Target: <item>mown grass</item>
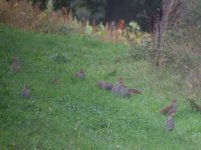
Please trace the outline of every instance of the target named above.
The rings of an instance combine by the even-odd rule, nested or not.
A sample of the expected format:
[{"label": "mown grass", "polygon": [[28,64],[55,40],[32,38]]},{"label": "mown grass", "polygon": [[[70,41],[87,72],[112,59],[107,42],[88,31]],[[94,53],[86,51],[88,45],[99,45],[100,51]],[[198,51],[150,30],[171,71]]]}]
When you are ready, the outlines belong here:
[{"label": "mown grass", "polygon": [[[179,74],[172,73],[171,69],[154,71],[153,66],[146,61],[134,61],[129,55],[129,47],[122,45],[117,45],[118,63],[115,63],[116,59],[116,50],[115,45],[108,43],[103,43],[92,38],[79,36],[60,36],[39,34],[12,29],[1,25],[0,28],[0,113],[0,149],[63,149],[76,150],[103,149],[140,150],[144,149],[153,150],[157,150],[182,149],[186,150],[193,149],[197,150],[201,145],[201,128],[200,123],[201,119],[200,115],[191,109],[186,102],[185,97],[184,82]],[[96,87],[96,81],[102,79],[115,83],[118,77],[124,77],[128,86],[143,90],[143,95],[134,95],[129,99],[123,99],[116,96],[110,92],[101,90]],[[159,113],[161,107],[170,102],[174,97],[178,100],[178,112],[176,118],[176,129],[172,132],[167,132],[164,127],[165,117]],[[22,65],[22,72],[14,75],[10,70],[13,56],[18,56]],[[24,84],[29,84],[32,94],[30,99],[24,99],[19,96],[21,89]],[[85,80],[79,80],[74,77],[74,73],[80,69],[82,68],[86,71],[87,75]],[[66,54],[67,62],[56,62],[52,57],[57,53],[61,55]],[[56,87],[51,81],[55,77],[59,79],[59,83]]]}]

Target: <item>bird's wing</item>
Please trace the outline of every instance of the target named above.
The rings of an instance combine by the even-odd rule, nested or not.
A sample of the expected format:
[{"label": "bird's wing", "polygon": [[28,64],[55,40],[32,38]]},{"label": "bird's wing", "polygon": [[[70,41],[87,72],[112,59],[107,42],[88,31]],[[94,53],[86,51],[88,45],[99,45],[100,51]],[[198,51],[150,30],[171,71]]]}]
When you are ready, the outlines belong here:
[{"label": "bird's wing", "polygon": [[171,105],[167,105],[167,106],[160,110],[160,111],[162,114],[166,114],[171,107]]}]

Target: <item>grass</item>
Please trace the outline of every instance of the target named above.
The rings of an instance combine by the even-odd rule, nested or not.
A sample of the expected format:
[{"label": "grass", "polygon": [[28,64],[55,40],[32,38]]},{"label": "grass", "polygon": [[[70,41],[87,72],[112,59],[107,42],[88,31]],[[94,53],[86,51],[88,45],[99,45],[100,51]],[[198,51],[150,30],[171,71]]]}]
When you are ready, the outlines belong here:
[{"label": "grass", "polygon": [[[62,36],[33,33],[14,29],[1,25],[0,28],[0,118],[0,149],[44,149],[95,150],[111,149],[130,150],[167,150],[171,149],[196,150],[201,146],[200,142],[201,138],[200,115],[191,109],[185,100],[186,94],[184,88],[184,82],[179,74],[174,73],[170,70],[163,70],[155,71],[152,65],[148,62],[143,60],[139,61],[134,61],[129,55],[129,48],[124,45],[117,45],[118,63],[115,63],[116,57],[116,50],[115,45],[108,43],[103,43],[92,38],[79,36]],[[114,95],[110,92],[101,90],[96,87],[96,81],[102,79],[115,83],[118,77],[124,77],[128,86],[143,90],[143,95],[134,95],[129,99],[123,99]],[[176,118],[176,129],[172,132],[167,132],[164,127],[165,117],[159,114],[160,109],[176,97],[178,101],[178,112]],[[18,56],[22,65],[22,72],[14,75],[10,70],[13,56]],[[24,84],[29,84],[32,94],[30,99],[24,99],[19,96],[20,91]],[[79,80],[74,77],[74,73],[80,69],[81,67],[86,71],[87,75],[85,80]],[[65,63],[61,61],[57,62],[53,58],[56,54],[65,55],[67,60]],[[59,83],[56,87],[50,81],[57,76]]]}]

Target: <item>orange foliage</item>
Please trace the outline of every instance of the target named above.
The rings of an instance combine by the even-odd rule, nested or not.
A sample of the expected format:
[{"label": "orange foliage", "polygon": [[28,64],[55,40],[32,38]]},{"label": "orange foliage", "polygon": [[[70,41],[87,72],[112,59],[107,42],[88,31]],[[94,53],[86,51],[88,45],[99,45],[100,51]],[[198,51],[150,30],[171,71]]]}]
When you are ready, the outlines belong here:
[{"label": "orange foliage", "polygon": [[117,29],[120,30],[118,29],[123,30],[125,27],[125,23],[124,19],[120,19],[122,20],[119,20]]},{"label": "orange foliage", "polygon": [[67,22],[68,18],[68,14],[66,8],[64,7],[62,7],[61,11],[62,9],[62,11],[64,22]]}]

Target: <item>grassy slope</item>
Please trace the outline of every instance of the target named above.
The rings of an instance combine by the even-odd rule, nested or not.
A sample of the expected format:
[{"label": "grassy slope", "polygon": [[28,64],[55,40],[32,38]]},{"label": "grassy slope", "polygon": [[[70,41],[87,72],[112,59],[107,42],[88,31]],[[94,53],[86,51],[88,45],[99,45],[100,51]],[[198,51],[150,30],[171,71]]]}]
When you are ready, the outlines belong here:
[{"label": "grassy slope", "polygon": [[[101,149],[119,149],[123,150],[144,149],[154,150],[183,149],[198,149],[200,146],[201,136],[200,115],[190,109],[186,103],[184,98],[185,94],[182,89],[182,81],[179,75],[173,75],[164,70],[156,72],[154,72],[152,66],[145,61],[134,61],[129,57],[128,48],[125,46],[118,45],[117,49],[120,60],[116,67],[115,62],[115,45],[102,43],[93,39],[74,36],[59,36],[28,33],[1,26],[0,31],[0,112],[0,149],[33,149],[37,148],[42,149]],[[115,84],[117,77],[124,77],[127,85],[144,91],[143,95],[134,95],[129,99],[123,99],[116,96],[109,92],[100,90],[96,88],[96,81],[100,79],[105,79]],[[172,132],[167,132],[164,128],[164,123],[165,117],[159,114],[159,110],[173,98],[178,98],[178,113],[176,117],[176,129]],[[12,61],[12,56],[17,56],[21,60],[23,71],[18,74],[12,74],[9,67]],[[24,83],[30,85],[32,92],[32,98],[29,100],[20,98],[19,93]],[[57,53],[63,54],[66,53],[70,61],[66,63],[56,63],[50,58]],[[81,68],[85,68],[87,75],[86,80],[80,81],[74,78],[74,73]],[[51,84],[51,79],[57,76],[60,80],[60,84],[56,87]],[[112,71],[117,67],[117,72]]]}]

